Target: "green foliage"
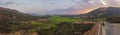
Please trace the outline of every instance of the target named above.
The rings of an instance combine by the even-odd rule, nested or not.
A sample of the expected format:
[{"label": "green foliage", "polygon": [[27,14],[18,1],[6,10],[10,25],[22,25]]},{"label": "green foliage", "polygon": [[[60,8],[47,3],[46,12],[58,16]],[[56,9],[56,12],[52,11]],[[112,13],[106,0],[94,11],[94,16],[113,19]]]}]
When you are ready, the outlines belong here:
[{"label": "green foliage", "polygon": [[90,29],[91,29],[94,24],[74,24],[75,30],[75,31],[79,32],[83,32],[83,33]]},{"label": "green foliage", "polygon": [[43,29],[48,29],[58,27],[54,24],[42,24],[41,27]]},{"label": "green foliage", "polygon": [[58,24],[64,22],[69,22],[69,23],[77,21],[82,21],[82,19],[78,19],[70,18],[62,17],[56,16],[54,16],[49,19],[54,23]]},{"label": "green foliage", "polygon": [[45,30],[41,30],[37,32],[41,35],[76,35],[75,32],[77,32],[82,33],[79,35],[81,35],[90,29],[92,29],[90,28],[94,25],[92,24],[72,24],[73,26],[72,28],[71,24],[67,23],[63,23],[59,24],[56,28],[52,28]]},{"label": "green foliage", "polygon": [[[49,32],[54,33],[55,32],[59,30],[59,29],[63,27],[62,25],[62,27],[58,25],[61,25],[61,23],[66,24],[71,24],[73,22],[78,21],[82,21],[83,19],[67,18],[65,17],[54,16],[46,20],[37,21],[29,20],[31,19],[26,19],[27,17],[22,19],[20,18],[19,18],[15,20],[7,18],[9,19],[6,18],[4,19],[2,20],[1,18],[2,21],[0,21],[2,23],[1,26],[4,26],[0,28],[1,29],[2,29],[1,33],[2,32],[8,33],[17,31],[22,30],[27,30],[28,32],[28,30],[32,32],[34,32],[41,31],[45,33],[48,32],[49,35]],[[70,32],[68,31],[72,32],[73,31],[69,31],[72,30],[71,27],[69,28],[70,25],[63,28],[66,30],[66,31],[63,32]],[[67,30],[68,28],[70,30],[67,31]],[[5,21],[3,23],[3,20]],[[4,17],[3,16],[3,18],[4,18]],[[18,20],[19,19],[21,20]],[[26,22],[26,20],[27,20],[27,21]],[[5,22],[5,25],[4,23]],[[7,25],[7,26],[6,27],[6,25]],[[5,27],[5,28],[4,29],[4,27]],[[51,32],[51,31],[52,31],[53,32]]]},{"label": "green foliage", "polygon": [[82,19],[79,19],[69,18],[56,16],[55,16],[51,17],[51,18],[47,20],[35,21],[31,21],[31,22],[33,29],[32,28],[33,31],[40,30],[49,29],[58,27],[59,24],[66,22],[67,23],[71,23],[77,21],[82,21]]}]

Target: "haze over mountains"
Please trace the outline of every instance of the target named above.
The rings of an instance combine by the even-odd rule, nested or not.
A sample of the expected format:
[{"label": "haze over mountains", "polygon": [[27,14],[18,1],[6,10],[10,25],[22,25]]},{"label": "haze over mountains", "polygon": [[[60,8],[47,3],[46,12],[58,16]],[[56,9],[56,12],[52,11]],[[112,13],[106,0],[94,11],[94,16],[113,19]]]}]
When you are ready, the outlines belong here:
[{"label": "haze over mountains", "polygon": [[[80,16],[80,17],[91,17],[92,19],[93,17],[99,17],[100,19],[102,17],[120,16],[120,7],[101,7],[101,8],[96,9],[90,12],[85,14],[80,14],[80,15],[77,15],[77,17]],[[13,9],[3,8],[3,7],[0,7],[0,14],[10,14],[11,15],[12,14],[13,15],[21,16],[22,15],[22,16],[27,16],[28,14],[24,14],[24,13],[19,12],[19,11]],[[34,15],[34,16],[37,15],[38,16],[39,14],[36,14],[35,13],[30,15]],[[68,15],[62,15],[62,16],[68,16]],[[75,15],[72,15],[72,16],[75,16]],[[60,15],[58,15],[59,17]],[[69,16],[71,16],[69,15]]]}]

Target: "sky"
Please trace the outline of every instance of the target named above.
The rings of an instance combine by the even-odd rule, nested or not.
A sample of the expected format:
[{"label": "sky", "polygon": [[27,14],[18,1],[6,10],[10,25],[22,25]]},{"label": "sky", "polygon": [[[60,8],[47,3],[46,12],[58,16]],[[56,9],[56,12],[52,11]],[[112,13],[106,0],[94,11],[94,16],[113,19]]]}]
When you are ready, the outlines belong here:
[{"label": "sky", "polygon": [[49,15],[60,14],[84,14],[89,12],[100,7],[109,7],[107,6],[119,7],[120,5],[120,0],[0,0],[0,7],[10,8],[11,9],[15,9],[21,12],[26,13],[42,14],[44,15],[49,14]]}]

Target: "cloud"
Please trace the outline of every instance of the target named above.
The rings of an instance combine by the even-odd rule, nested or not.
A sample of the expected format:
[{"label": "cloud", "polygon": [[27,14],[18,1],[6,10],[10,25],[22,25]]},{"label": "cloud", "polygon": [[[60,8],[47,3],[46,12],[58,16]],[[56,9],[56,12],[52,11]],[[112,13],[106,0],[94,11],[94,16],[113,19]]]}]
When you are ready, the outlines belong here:
[{"label": "cloud", "polygon": [[5,2],[7,3],[3,3],[6,4],[14,4],[16,2]]},{"label": "cloud", "polygon": [[15,2],[6,2],[2,3],[2,5],[7,6],[15,4]]},{"label": "cloud", "polygon": [[[120,0],[16,0],[18,1],[14,0],[10,1],[12,0],[0,0],[0,7],[1,5],[4,6],[15,9],[22,11],[26,13],[30,13],[28,12],[35,13],[49,14],[60,14],[73,13],[71,14],[75,13],[76,14],[85,13],[94,9],[98,7],[101,7],[106,5],[109,6],[119,6],[120,8]],[[74,11],[70,12],[72,11],[68,9],[76,9],[76,11]]]},{"label": "cloud", "polygon": [[100,0],[103,5],[107,5],[105,1],[104,0]]},{"label": "cloud", "polygon": [[68,14],[84,14],[89,12],[95,9],[99,8],[99,6],[91,6],[93,7],[88,7],[81,9],[76,10],[71,12],[68,12]]},{"label": "cloud", "polygon": [[5,6],[17,5],[22,5],[24,3],[17,3],[17,1],[3,1],[1,0],[0,3],[0,5]]}]

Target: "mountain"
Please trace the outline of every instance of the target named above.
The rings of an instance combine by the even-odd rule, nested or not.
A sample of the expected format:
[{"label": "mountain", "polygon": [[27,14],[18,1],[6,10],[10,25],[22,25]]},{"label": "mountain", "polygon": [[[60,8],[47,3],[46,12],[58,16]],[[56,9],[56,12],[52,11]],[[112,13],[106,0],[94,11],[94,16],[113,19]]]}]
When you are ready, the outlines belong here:
[{"label": "mountain", "polygon": [[5,15],[9,14],[7,15],[13,15],[14,14],[15,15],[20,14],[24,14],[16,10],[7,8],[0,7],[0,14],[7,14]]},{"label": "mountain", "polygon": [[[7,8],[0,7],[0,33],[10,33],[12,30],[12,32],[17,30],[24,29],[24,27],[28,27],[27,28],[27,29],[32,27],[28,26],[27,25],[29,24],[20,22],[21,21],[31,21],[37,19],[37,17],[36,16],[32,16],[27,14],[22,13],[16,10]],[[24,24],[28,24],[26,25]],[[21,29],[21,27],[22,27],[22,28]]]},{"label": "mountain", "polygon": [[[32,16],[27,14],[22,13],[14,9],[4,8],[5,7],[0,7],[0,19],[4,18],[12,19],[13,21],[13,19],[16,20],[28,20],[37,19],[36,16]],[[4,20],[5,19],[3,19],[3,20]]]},{"label": "mountain", "polygon": [[81,15],[83,18],[83,16],[86,17],[93,18],[97,18],[110,17],[120,17],[120,7],[103,7],[96,9],[86,14]]}]

